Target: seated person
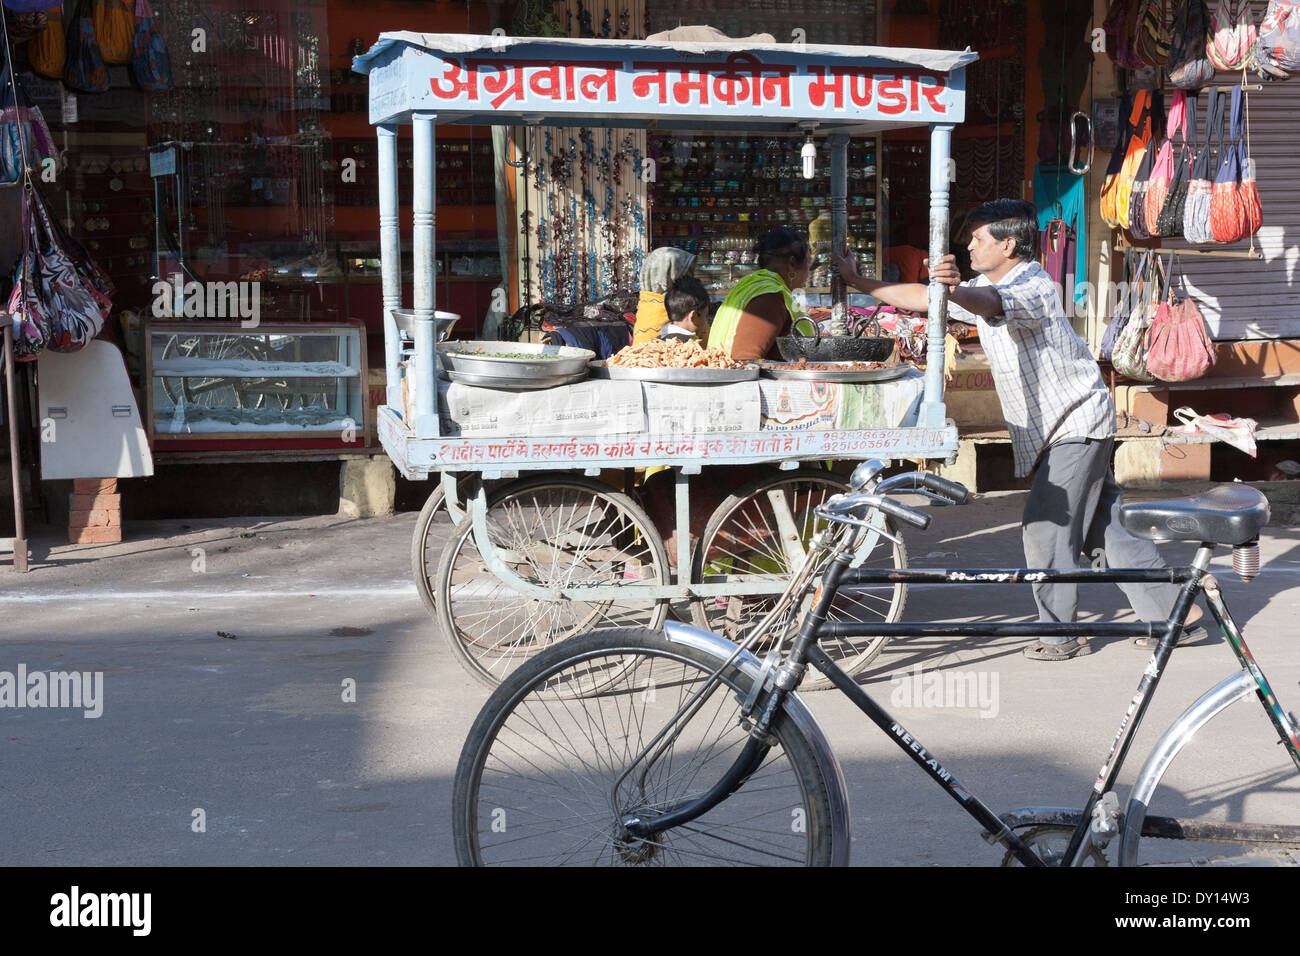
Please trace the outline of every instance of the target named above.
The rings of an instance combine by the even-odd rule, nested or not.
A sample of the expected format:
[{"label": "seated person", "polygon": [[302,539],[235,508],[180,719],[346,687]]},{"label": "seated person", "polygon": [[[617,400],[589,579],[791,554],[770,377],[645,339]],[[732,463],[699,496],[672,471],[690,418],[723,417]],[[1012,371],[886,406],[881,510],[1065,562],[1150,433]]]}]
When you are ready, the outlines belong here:
[{"label": "seated person", "polygon": [[663,297],[670,286],[678,279],[689,275],[695,260],[695,255],[679,248],[663,247],[651,251],[645,258],[640,273],[640,290],[633,339],[634,344],[654,339],[668,320]]},{"label": "seated person", "polygon": [[707,320],[710,304],[707,292],[699,280],[691,276],[684,276],[675,281],[665,294],[664,301],[668,321],[659,332],[657,338],[684,342],[698,339],[701,327],[707,329]]},{"label": "seated person", "polygon": [[790,293],[807,284],[812,258],[807,240],[789,228],[779,227],[762,234],[755,245],[755,258],[758,269],[737,282],[714,316],[708,342],[709,347],[721,349],[737,361],[751,361],[769,358],[780,360],[775,339],[790,334],[791,325],[803,314]]}]

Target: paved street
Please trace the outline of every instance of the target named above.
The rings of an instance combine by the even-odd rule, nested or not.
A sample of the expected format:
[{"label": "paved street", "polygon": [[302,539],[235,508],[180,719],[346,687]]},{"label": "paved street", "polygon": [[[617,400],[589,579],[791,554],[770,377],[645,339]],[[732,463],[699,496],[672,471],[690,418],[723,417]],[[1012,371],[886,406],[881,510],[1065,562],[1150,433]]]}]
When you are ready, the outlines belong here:
[{"label": "paved street", "polygon": [[[7,864],[74,865],[133,864],[453,864],[449,818],[453,773],[464,736],[488,691],[461,671],[417,596],[407,564],[414,513],[379,519],[306,518],[134,523],[120,546],[71,548],[44,537],[34,543],[35,570],[20,578],[0,563],[0,671],[102,671],[102,717],[65,709],[0,709],[0,860]],[[1094,655],[1063,663],[1027,662],[1016,639],[936,639],[895,643],[879,658],[869,689],[970,788],[999,812],[1024,805],[1079,806],[1085,798],[1148,658],[1123,642],[1096,642]],[[844,700],[824,692],[807,698],[837,750],[849,783],[856,863],[901,866],[996,865],[1002,854],[979,839],[978,827]],[[1180,815],[1300,824],[1300,786],[1259,707],[1248,701],[1216,720],[1167,774],[1159,809]],[[1228,599],[1285,707],[1300,711],[1300,655],[1295,626],[1300,600],[1300,532],[1274,525],[1263,541],[1264,573],[1249,586],[1230,574],[1226,551],[1215,562]],[[937,509],[930,531],[906,533],[913,566],[1019,566],[1021,492],[985,495],[964,508]],[[1218,640],[1178,651],[1147,717],[1123,780],[1130,783],[1159,729],[1236,664]],[[907,618],[960,621],[1032,619],[1028,587],[913,588]],[[958,671],[989,692],[974,706],[906,706],[901,693],[931,672]],[[1084,588],[1080,604],[1096,619],[1115,620],[1123,596],[1112,586]],[[1186,560],[1190,547],[1167,547],[1169,560]],[[348,680],[355,681],[355,703],[343,700]]]}]

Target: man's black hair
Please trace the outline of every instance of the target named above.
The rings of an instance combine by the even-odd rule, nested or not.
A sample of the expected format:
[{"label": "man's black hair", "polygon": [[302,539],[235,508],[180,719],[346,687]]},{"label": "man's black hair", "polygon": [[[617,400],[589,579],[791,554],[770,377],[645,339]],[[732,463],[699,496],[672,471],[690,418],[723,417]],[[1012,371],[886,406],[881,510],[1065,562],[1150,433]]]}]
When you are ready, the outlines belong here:
[{"label": "man's black hair", "polygon": [[1039,239],[1037,211],[1035,205],[1025,200],[1000,199],[979,205],[967,217],[967,228],[972,232],[982,225],[987,225],[989,233],[995,240],[1001,241],[1007,238],[1015,238],[1014,255],[1023,260],[1032,260],[1037,256]]},{"label": "man's black hair", "polygon": [[766,232],[758,238],[754,248],[756,264],[759,269],[768,269],[773,259],[788,258],[793,266],[802,266],[808,257],[809,249],[807,240],[798,233],[786,227],[777,227]]},{"label": "man's black hair", "polygon": [[673,282],[666,292],[664,298],[664,304],[670,323],[679,324],[689,312],[695,311],[699,319],[707,315],[710,303],[708,293],[700,280],[692,276],[682,276]]}]

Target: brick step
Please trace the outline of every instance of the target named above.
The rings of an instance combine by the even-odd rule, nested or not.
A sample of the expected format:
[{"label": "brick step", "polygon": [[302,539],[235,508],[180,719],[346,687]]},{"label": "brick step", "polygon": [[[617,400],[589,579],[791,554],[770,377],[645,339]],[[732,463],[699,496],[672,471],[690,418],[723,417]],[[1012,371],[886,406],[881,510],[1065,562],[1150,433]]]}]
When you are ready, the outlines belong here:
[{"label": "brick step", "polygon": [[73,494],[82,495],[97,495],[102,494],[109,495],[116,494],[118,489],[118,478],[106,478],[102,479],[73,479]]},{"label": "brick step", "polygon": [[101,544],[120,543],[122,538],[120,525],[113,527],[87,527],[79,529],[70,529],[68,538],[70,544]]}]

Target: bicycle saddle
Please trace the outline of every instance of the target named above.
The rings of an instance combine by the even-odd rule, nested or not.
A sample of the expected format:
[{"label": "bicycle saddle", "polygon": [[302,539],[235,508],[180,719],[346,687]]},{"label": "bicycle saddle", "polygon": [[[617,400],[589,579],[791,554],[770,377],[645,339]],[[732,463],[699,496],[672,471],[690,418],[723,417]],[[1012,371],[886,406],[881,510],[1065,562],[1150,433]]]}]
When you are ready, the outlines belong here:
[{"label": "bicycle saddle", "polygon": [[1217,543],[1236,546],[1254,540],[1267,523],[1270,515],[1268,502],[1261,492],[1244,484],[1220,485],[1199,496],[1124,505],[1121,510],[1122,522],[1126,530],[1139,537],[1154,540],[1173,540]]}]

